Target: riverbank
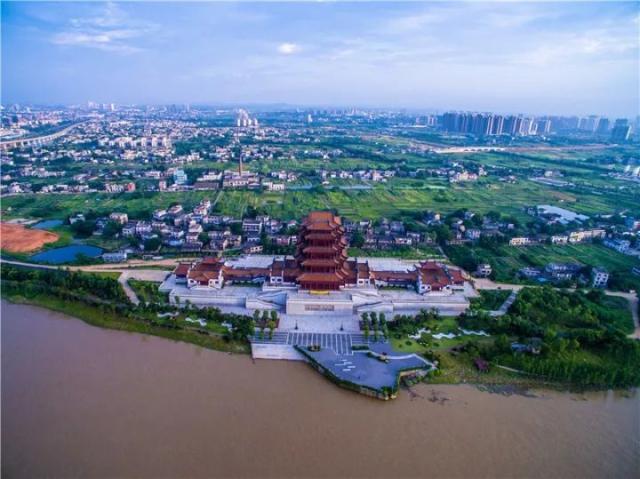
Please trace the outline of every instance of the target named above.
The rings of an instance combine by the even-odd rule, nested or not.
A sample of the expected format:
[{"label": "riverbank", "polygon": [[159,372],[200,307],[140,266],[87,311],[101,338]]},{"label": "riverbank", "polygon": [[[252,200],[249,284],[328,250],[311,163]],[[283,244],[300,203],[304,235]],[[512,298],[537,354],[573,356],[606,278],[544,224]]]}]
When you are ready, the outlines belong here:
[{"label": "riverbank", "polygon": [[[181,331],[156,327],[133,320],[129,320],[118,315],[82,303],[65,300],[41,294],[30,298],[19,295],[11,295],[3,291],[2,299],[17,305],[35,306],[71,316],[95,327],[154,336],[185,343],[216,351],[246,355],[250,355],[250,344],[233,341],[225,341],[222,336],[208,336],[192,331]],[[510,390],[527,391],[533,389],[541,389],[549,391],[582,393],[589,391],[597,392],[603,389],[580,387],[564,383],[545,380],[499,368],[493,368],[489,373],[481,373],[470,364],[465,363],[458,357],[447,354],[441,356],[440,370],[427,376],[424,383],[435,386],[444,386],[467,385],[485,390]]]},{"label": "riverbank", "polygon": [[279,361],[251,361],[247,356],[226,354],[160,338],[90,327],[83,322],[40,308],[2,302],[3,408],[2,476],[17,478],[46,477],[278,477],[398,477],[495,478],[600,477],[632,478],[640,466],[637,448],[640,443],[640,396],[609,392],[578,395],[539,390],[531,397],[498,390],[496,395],[472,387],[419,384],[393,401],[383,403],[332,386],[302,363]]},{"label": "riverbank", "polygon": [[50,295],[40,294],[30,297],[26,297],[19,294],[12,294],[2,291],[2,299],[12,303],[35,306],[66,314],[82,321],[92,326],[121,331],[139,333],[192,344],[205,348],[225,352],[244,354],[249,354],[250,349],[248,344],[235,341],[226,341],[222,335],[205,335],[198,332],[163,328],[134,320],[129,320],[116,313],[104,310],[75,301],[64,300]]},{"label": "riverbank", "polygon": [[[473,315],[469,317],[453,318],[433,317],[426,313],[413,317],[397,316],[389,324],[389,335],[394,349],[400,353],[416,353],[437,365],[425,381],[434,384],[476,384],[490,386],[508,385],[533,388],[540,387],[576,391],[634,387],[640,382],[636,366],[640,345],[626,338],[614,327],[627,325],[616,314],[599,302],[601,294],[561,293],[545,289],[521,291],[519,298],[528,293],[535,308],[528,311],[539,318],[553,305],[558,306],[564,297],[577,305],[570,315],[554,313],[551,320],[533,323],[523,316],[515,324],[491,317]],[[5,265],[2,271],[2,296],[15,302],[39,305],[75,316],[94,326],[153,335],[191,343],[210,349],[241,353],[249,353],[248,337],[255,333],[256,322],[248,316],[222,312],[215,308],[196,309],[186,302],[179,307],[167,304],[165,298],[148,301],[150,292],[155,299],[155,292],[150,284],[145,284],[145,300],[132,304],[121,285],[131,272],[127,271],[118,280],[102,275],[58,270],[50,268],[29,269]],[[593,343],[592,348],[580,350],[582,339],[568,341],[564,337],[545,345],[543,354],[519,355],[512,352],[509,341],[514,341],[522,334],[546,337],[556,318],[561,316],[572,326],[563,332],[566,338],[575,333]],[[415,330],[457,331],[461,325],[471,330],[488,330],[495,337],[461,338],[434,341],[423,335],[415,341]],[[590,323],[592,330],[572,329],[574,320],[584,316],[597,316],[599,323]],[[485,366],[478,368],[478,358],[484,358]],[[593,344],[599,344],[601,349],[593,348]],[[137,296],[132,289],[130,295]]]}]

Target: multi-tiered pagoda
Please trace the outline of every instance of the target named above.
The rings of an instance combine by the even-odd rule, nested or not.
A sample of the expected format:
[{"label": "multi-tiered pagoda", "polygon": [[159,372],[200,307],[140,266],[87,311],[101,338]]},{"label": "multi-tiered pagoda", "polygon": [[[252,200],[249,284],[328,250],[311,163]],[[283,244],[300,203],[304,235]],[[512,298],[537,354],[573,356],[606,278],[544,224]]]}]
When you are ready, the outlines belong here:
[{"label": "multi-tiered pagoda", "polygon": [[351,266],[347,261],[346,247],[347,243],[344,237],[344,230],[340,218],[329,212],[312,212],[305,218],[300,229],[296,257],[299,267],[302,272],[297,278],[297,282],[302,289],[317,290],[337,290],[344,286],[352,281],[353,272]]}]

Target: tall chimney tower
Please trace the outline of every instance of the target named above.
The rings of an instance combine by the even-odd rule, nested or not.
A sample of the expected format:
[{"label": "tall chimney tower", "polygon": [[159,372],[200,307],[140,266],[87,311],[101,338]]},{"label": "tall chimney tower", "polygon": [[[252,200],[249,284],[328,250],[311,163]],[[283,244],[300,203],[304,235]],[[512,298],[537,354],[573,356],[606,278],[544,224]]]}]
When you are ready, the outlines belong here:
[{"label": "tall chimney tower", "polygon": [[242,176],[243,172],[243,167],[242,156],[242,152],[239,156],[239,175]]}]

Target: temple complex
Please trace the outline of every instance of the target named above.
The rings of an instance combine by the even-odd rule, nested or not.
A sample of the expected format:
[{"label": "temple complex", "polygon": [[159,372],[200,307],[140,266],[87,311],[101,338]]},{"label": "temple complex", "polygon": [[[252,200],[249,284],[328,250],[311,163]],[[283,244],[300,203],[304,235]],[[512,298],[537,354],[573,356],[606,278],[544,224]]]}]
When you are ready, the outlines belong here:
[{"label": "temple complex", "polygon": [[330,314],[355,317],[365,311],[396,312],[435,308],[446,314],[458,314],[467,308],[469,303],[465,297],[472,289],[461,270],[433,260],[420,261],[391,258],[349,258],[347,252],[348,245],[341,218],[329,212],[312,212],[302,222],[299,230],[295,255],[247,255],[236,258],[207,257],[178,265],[162,286],[174,303],[181,299],[196,305],[212,305],[231,308],[239,312],[256,310],[274,309],[289,315]]}]

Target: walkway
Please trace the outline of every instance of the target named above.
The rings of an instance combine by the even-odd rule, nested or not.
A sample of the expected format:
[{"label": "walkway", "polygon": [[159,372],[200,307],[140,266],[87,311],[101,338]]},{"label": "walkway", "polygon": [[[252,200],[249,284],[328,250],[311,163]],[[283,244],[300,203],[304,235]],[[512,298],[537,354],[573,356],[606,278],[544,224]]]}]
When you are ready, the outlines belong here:
[{"label": "walkway", "polygon": [[513,303],[517,297],[518,291],[514,290],[500,307],[499,309],[488,312],[490,316],[495,317],[501,316],[505,314],[509,308]]},{"label": "walkway", "polygon": [[637,294],[620,292],[615,292],[606,290],[605,293],[610,296],[614,296],[621,297],[627,299],[631,312],[634,325],[634,332],[629,335],[629,337],[640,340],[640,321],[638,307],[639,309],[639,300]]},{"label": "walkway", "polygon": [[137,305],[136,306],[140,304],[140,301],[135,292],[131,287],[128,282],[129,277],[128,272],[124,272],[119,275],[118,281],[122,286],[125,293],[133,305]]}]

